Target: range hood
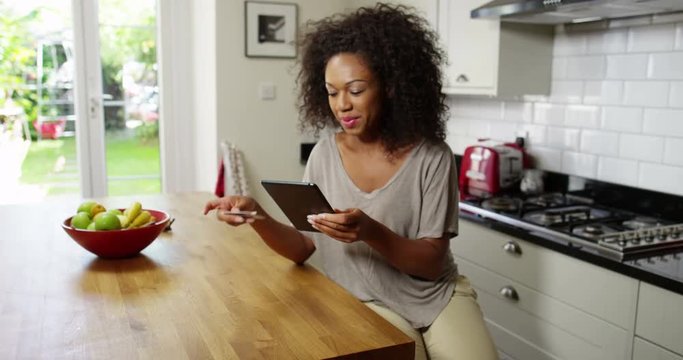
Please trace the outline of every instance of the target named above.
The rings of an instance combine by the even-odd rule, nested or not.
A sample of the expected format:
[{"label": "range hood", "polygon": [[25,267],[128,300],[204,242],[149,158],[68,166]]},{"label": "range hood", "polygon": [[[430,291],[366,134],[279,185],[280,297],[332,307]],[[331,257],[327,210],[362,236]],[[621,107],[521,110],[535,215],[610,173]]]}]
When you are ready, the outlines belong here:
[{"label": "range hood", "polygon": [[683,0],[495,0],[471,11],[471,18],[498,18],[502,21],[551,25],[569,23],[579,23],[599,20],[678,12],[683,11]]}]

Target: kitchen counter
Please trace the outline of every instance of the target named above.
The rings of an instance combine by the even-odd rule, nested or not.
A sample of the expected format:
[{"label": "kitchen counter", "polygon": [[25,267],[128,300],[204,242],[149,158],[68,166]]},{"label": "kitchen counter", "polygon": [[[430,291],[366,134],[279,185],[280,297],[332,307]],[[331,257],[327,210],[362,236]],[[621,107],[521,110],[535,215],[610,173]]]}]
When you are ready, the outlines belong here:
[{"label": "kitchen counter", "polygon": [[677,253],[670,252],[659,255],[623,261],[617,261],[592,249],[569,245],[565,242],[550,239],[539,234],[535,234],[491,219],[486,219],[471,213],[460,211],[460,220],[471,221],[511,236],[523,239],[549,249],[631,277],[683,295],[683,249]]},{"label": "kitchen counter", "polygon": [[269,249],[249,226],[233,228],[201,213],[205,202],[214,196],[208,193],[187,193],[181,194],[99,199],[107,208],[126,207],[135,199],[147,208],[164,210],[176,219],[171,232],[164,233],[139,255],[128,259],[106,260],[98,258],[77,245],[60,226],[60,222],[73,214],[80,199],[52,199],[39,204],[0,206],[2,229],[0,239],[0,358],[104,358],[119,359],[148,358],[231,359],[294,358],[413,359],[415,342],[310,265],[297,266]]}]

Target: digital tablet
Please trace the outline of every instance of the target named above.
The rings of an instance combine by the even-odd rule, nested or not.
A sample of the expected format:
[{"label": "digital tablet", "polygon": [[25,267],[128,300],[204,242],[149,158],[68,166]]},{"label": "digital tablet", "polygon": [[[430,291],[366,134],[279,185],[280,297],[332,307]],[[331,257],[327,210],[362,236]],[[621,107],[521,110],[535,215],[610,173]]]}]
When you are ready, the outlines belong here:
[{"label": "digital tablet", "polygon": [[307,215],[322,213],[334,213],[334,211],[316,184],[306,182],[261,180],[262,185],[284,213],[296,229],[304,231],[318,231],[311,226],[307,220]]}]

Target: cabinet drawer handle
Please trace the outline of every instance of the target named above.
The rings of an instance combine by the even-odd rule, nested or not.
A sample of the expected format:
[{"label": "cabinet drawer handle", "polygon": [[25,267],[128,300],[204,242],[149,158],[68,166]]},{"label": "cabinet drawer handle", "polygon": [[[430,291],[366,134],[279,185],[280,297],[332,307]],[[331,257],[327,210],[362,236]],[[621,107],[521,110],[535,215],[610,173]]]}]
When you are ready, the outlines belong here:
[{"label": "cabinet drawer handle", "polygon": [[502,296],[515,302],[519,301],[519,296],[517,292],[513,287],[508,285],[501,288],[499,292]]},{"label": "cabinet drawer handle", "polygon": [[464,74],[460,74],[456,79],[456,82],[461,83],[465,83],[469,82],[469,81],[468,77]]},{"label": "cabinet drawer handle", "polygon": [[522,250],[519,244],[513,241],[510,241],[503,245],[503,249],[507,252],[514,255],[518,256],[522,254]]}]

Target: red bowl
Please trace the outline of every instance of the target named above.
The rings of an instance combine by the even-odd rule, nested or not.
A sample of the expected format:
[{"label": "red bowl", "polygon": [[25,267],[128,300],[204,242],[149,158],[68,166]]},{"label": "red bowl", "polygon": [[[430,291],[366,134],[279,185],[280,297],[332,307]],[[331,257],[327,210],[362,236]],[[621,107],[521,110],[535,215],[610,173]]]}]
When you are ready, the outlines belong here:
[{"label": "red bowl", "polygon": [[73,228],[70,224],[72,216],[68,218],[62,223],[62,227],[73,240],[85,249],[98,256],[104,258],[121,258],[132,257],[140,252],[155,240],[162,231],[167,227],[170,217],[168,214],[162,211],[143,209],[150,212],[151,215],[157,219],[154,223],[140,228],[100,231],[85,230]]}]

